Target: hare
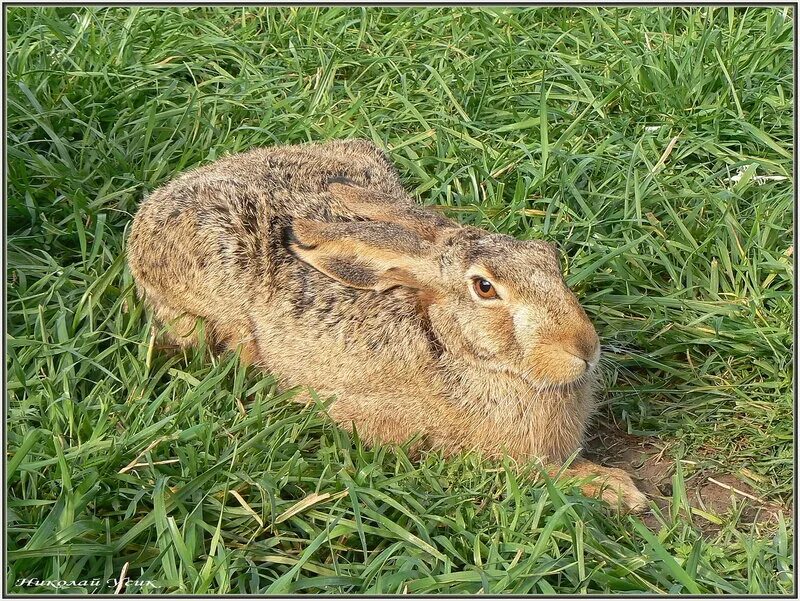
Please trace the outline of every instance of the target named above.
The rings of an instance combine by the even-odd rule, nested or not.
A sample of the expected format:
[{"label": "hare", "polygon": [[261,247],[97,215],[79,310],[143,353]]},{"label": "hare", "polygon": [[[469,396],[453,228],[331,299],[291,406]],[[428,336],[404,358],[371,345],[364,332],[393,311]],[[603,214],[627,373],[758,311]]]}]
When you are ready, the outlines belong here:
[{"label": "hare", "polygon": [[[380,148],[363,139],[255,149],[186,173],[153,192],[136,213],[128,243],[128,261],[138,290],[175,345],[187,346],[197,343],[196,318],[203,318],[206,335],[218,350],[241,348],[241,358],[273,373],[282,387],[306,386],[334,399],[328,413],[339,426],[356,430],[365,442],[403,443],[417,435],[417,445],[451,454],[473,449],[492,459],[507,455],[520,462],[540,460],[552,470],[580,448],[590,415],[600,352],[599,337],[573,293],[565,285],[556,248],[542,241],[524,241],[457,223],[415,203],[405,190],[394,167]],[[625,472],[577,459],[563,473],[582,478],[584,491],[635,512],[646,508],[646,499]]]}]

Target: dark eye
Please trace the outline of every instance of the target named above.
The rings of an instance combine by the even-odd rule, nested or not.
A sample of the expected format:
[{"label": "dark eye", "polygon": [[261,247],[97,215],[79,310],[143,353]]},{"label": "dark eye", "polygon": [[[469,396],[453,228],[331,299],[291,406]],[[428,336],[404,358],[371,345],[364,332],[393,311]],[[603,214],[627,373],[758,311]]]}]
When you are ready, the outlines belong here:
[{"label": "dark eye", "polygon": [[476,293],[480,298],[487,299],[492,299],[497,298],[497,293],[492,283],[485,279],[481,278],[475,278],[473,281],[473,287]]}]

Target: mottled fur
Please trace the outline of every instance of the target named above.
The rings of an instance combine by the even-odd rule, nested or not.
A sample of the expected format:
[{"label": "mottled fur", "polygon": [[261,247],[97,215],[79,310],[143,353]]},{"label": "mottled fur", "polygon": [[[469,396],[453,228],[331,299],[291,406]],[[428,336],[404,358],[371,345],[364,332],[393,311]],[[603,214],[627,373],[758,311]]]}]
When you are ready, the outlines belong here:
[{"label": "mottled fur", "polygon": [[[178,345],[195,344],[197,317],[204,318],[207,334],[218,348],[242,346],[242,356],[275,374],[286,387],[304,385],[336,398],[328,411],[343,428],[356,428],[364,440],[400,443],[420,434],[421,445],[454,453],[472,448],[494,458],[506,453],[520,462],[536,458],[558,464],[580,447],[591,411],[599,342],[589,319],[563,281],[557,253],[549,243],[520,240],[460,225],[414,203],[385,154],[368,141],[355,140],[259,149],[225,158],[176,178],[146,199],[137,212],[128,244],[129,262],[139,291]],[[600,476],[584,490],[638,510],[645,500],[625,473],[578,460],[567,474]],[[484,301],[471,289],[473,277],[491,280],[501,298]]]}]

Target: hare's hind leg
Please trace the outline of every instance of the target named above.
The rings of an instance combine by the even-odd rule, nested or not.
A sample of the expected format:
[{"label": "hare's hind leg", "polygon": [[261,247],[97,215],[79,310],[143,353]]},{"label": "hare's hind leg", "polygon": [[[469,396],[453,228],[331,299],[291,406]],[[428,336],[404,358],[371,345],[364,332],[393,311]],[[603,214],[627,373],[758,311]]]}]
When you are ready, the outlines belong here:
[{"label": "hare's hind leg", "polygon": [[164,299],[162,295],[149,286],[139,285],[139,295],[152,310],[155,323],[153,329],[159,343],[166,346],[176,346],[182,349],[193,347],[198,345],[201,326],[205,331],[205,339],[212,348],[216,344],[207,322],[199,323],[199,316],[187,310],[175,307]]},{"label": "hare's hind leg", "polygon": [[260,363],[258,350],[252,335],[245,322],[241,322],[221,324],[209,321],[191,313],[175,309],[163,304],[153,305],[153,311],[158,325],[155,332],[161,332],[161,341],[169,345],[174,345],[182,349],[197,346],[199,342],[201,332],[206,343],[214,354],[220,354],[227,350],[235,351],[239,348],[241,360],[247,364],[256,364]]},{"label": "hare's hind leg", "polygon": [[146,304],[152,309],[155,323],[153,329],[158,339],[162,344],[175,345],[181,348],[187,348],[198,345],[197,322],[198,316],[175,308],[166,303],[150,290],[144,290],[140,289],[140,296],[144,297]]}]

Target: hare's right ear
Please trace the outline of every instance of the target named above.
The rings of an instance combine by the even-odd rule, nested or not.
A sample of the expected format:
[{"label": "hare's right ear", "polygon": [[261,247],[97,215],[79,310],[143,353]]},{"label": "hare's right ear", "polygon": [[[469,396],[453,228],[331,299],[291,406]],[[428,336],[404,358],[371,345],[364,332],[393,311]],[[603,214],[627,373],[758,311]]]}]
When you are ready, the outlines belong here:
[{"label": "hare's right ear", "polygon": [[420,289],[426,288],[428,284],[437,274],[436,262],[432,259],[434,247],[407,228],[394,224],[374,222],[344,222],[330,223],[305,220],[297,220],[284,231],[284,242],[287,248],[294,256],[335,280],[349,287],[381,291],[398,286]]}]

